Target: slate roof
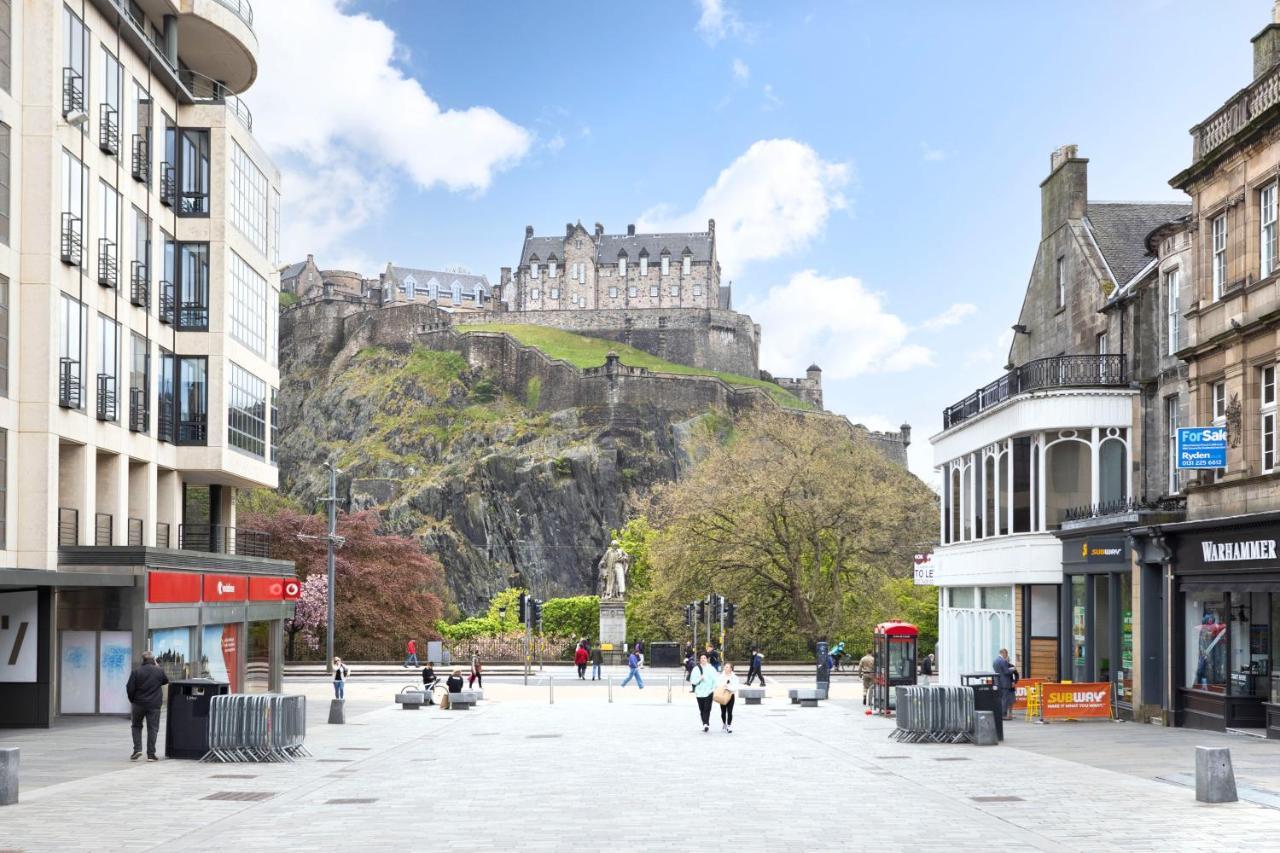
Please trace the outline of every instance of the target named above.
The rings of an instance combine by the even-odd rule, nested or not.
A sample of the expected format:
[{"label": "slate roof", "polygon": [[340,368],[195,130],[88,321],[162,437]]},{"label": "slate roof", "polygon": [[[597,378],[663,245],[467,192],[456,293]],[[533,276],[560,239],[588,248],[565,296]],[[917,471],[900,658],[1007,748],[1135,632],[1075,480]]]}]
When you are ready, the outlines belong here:
[{"label": "slate roof", "polygon": [[402,288],[405,279],[412,276],[420,289],[424,292],[430,280],[435,277],[441,292],[448,293],[454,281],[459,282],[464,293],[475,293],[478,284],[487,293],[491,290],[486,276],[391,266],[390,273],[395,285]]},{"label": "slate roof", "polygon": [[1116,280],[1115,284],[1120,288],[1146,267],[1150,260],[1146,245],[1146,237],[1159,225],[1188,215],[1191,211],[1190,203],[1140,202],[1091,202],[1087,205],[1086,222]]},{"label": "slate roof", "polygon": [[281,279],[286,280],[298,276],[306,266],[307,261],[292,263],[284,268],[281,274]]},{"label": "slate roof", "polygon": [[[647,251],[652,263],[656,263],[665,249],[676,263],[680,262],[687,248],[695,262],[707,262],[711,260],[712,240],[709,232],[687,233],[621,234],[606,234],[594,239],[596,243],[596,262],[603,264],[616,264],[621,251],[625,251],[630,263],[637,263],[642,251]],[[525,238],[519,266],[526,266],[535,253],[540,263],[545,263],[552,252],[561,263],[565,256],[564,248],[565,238],[560,236],[550,237],[533,236]]]}]

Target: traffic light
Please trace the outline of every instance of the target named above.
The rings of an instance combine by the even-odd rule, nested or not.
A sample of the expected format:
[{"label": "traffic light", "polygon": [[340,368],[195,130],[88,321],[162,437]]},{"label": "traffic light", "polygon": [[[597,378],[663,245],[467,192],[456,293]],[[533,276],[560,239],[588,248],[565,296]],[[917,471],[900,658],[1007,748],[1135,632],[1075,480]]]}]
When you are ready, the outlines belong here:
[{"label": "traffic light", "polygon": [[684,608],[684,623],[686,627],[693,627],[693,604],[687,604]]},{"label": "traffic light", "polygon": [[544,602],[533,598],[532,603],[532,612],[533,622],[537,632],[541,633],[543,629],[543,617],[542,610]]},{"label": "traffic light", "polygon": [[527,606],[528,598],[527,594],[522,592],[519,597],[518,601],[519,605],[519,620],[522,625],[527,624],[528,620],[528,611]]},{"label": "traffic light", "polygon": [[707,603],[705,599],[697,601],[697,612],[699,621],[704,623],[707,621],[706,608]]},{"label": "traffic light", "polygon": [[734,627],[735,621],[735,605],[732,603],[728,603],[725,611],[724,624],[725,628],[730,628]]}]

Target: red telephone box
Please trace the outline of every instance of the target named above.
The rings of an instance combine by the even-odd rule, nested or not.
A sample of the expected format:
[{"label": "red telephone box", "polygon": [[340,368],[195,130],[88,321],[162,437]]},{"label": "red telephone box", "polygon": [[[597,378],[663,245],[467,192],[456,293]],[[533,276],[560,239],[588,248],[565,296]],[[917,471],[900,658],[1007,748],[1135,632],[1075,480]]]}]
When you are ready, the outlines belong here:
[{"label": "red telephone box", "polygon": [[918,630],[915,625],[903,622],[886,622],[875,626],[873,638],[875,664],[871,703],[873,712],[889,715],[894,708],[894,687],[917,685],[916,655],[917,651]]}]

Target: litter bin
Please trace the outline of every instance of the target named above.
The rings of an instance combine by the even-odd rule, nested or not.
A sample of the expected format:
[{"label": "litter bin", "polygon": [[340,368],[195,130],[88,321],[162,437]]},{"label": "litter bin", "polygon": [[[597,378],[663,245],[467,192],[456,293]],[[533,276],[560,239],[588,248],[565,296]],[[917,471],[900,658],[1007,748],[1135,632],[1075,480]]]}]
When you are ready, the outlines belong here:
[{"label": "litter bin", "polygon": [[168,709],[166,726],[165,753],[167,758],[201,759],[208,751],[208,720],[212,696],[229,694],[229,684],[205,679],[170,681],[168,688]]},{"label": "litter bin", "polygon": [[646,664],[655,667],[679,667],[682,663],[678,644],[671,642],[655,642],[647,645],[646,650],[647,655]]},{"label": "litter bin", "polygon": [[998,739],[1002,741],[1004,737],[1003,728],[1003,711],[1000,692],[997,686],[996,675],[993,671],[985,673],[970,673],[961,675],[962,685],[970,687],[974,690],[974,711],[992,711],[995,721],[995,725]]}]

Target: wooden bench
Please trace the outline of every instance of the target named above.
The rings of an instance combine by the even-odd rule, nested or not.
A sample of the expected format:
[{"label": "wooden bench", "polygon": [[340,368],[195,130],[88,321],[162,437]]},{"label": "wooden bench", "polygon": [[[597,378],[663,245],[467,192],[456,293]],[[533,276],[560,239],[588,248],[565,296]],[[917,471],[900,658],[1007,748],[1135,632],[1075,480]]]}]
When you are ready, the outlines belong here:
[{"label": "wooden bench", "polygon": [[825,698],[824,691],[818,688],[796,688],[788,690],[788,696],[793,704],[798,704],[804,707],[818,707],[819,701]]},{"label": "wooden bench", "polygon": [[395,695],[395,702],[401,706],[403,710],[417,710],[428,701],[427,694],[415,687],[404,688]]},{"label": "wooden bench", "polygon": [[449,710],[468,710],[472,708],[478,699],[477,691],[466,690],[456,693],[449,693]]},{"label": "wooden bench", "polygon": [[765,687],[740,687],[739,694],[747,705],[760,705],[765,695]]}]

